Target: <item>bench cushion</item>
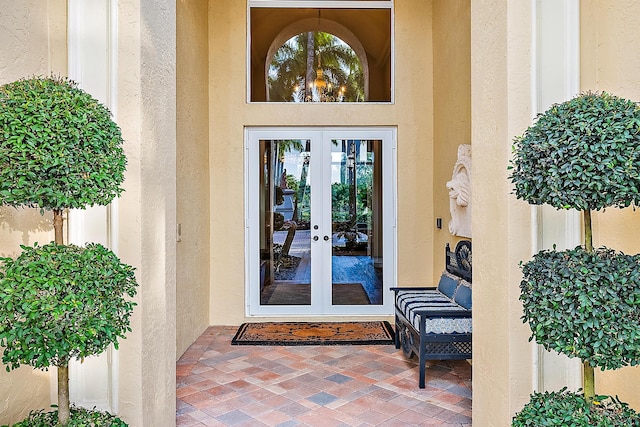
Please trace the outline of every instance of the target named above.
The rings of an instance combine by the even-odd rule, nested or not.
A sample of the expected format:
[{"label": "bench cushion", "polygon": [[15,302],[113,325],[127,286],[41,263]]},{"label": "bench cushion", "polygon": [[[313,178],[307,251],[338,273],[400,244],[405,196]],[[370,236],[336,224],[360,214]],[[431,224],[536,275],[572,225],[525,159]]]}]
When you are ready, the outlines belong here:
[{"label": "bench cushion", "polygon": [[423,308],[428,304],[432,306],[436,304],[439,306],[455,306],[450,299],[443,295],[437,290],[401,290],[397,292],[396,301],[396,305],[404,315],[408,318],[408,313],[416,309]]},{"label": "bench cushion", "polygon": [[[396,301],[397,308],[401,311],[403,315],[413,326],[418,332],[420,329],[420,317],[416,311],[427,309],[448,310],[460,311],[461,307],[436,290],[398,290]],[[425,333],[470,333],[472,321],[470,317],[466,318],[427,318],[425,322]]]}]

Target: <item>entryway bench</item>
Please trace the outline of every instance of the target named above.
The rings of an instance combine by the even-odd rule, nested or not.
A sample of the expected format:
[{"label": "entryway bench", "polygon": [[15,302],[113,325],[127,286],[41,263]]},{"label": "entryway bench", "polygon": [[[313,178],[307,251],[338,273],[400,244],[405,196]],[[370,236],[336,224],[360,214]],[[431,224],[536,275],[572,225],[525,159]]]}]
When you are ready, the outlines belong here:
[{"label": "entryway bench", "polygon": [[472,354],[472,307],[471,292],[472,270],[471,241],[464,240],[457,243],[455,252],[451,252],[448,242],[445,249],[446,267],[441,276],[437,287],[396,287],[391,289],[395,292],[395,344],[398,350],[401,346],[405,355],[410,358],[414,353],[418,355],[419,363],[419,388],[425,388],[426,360],[441,360],[470,359]]}]

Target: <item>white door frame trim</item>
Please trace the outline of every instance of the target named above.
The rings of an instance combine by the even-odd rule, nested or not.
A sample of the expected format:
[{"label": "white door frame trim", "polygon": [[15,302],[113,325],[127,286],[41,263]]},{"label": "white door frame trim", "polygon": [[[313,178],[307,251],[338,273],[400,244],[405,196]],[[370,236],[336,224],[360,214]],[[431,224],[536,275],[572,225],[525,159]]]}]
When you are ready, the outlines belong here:
[{"label": "white door frame trim", "polygon": [[[246,317],[263,316],[352,316],[393,315],[393,295],[389,289],[397,283],[397,182],[396,127],[373,127],[249,127],[245,128],[245,168],[244,172],[245,230],[245,313]],[[259,197],[258,191],[259,157],[255,152],[256,142],[262,139],[310,139],[325,146],[332,139],[379,139],[383,140],[383,178],[383,216],[385,225],[383,231],[383,258],[385,262],[383,270],[383,281],[384,285],[383,304],[366,306],[335,306],[315,304],[311,306],[260,306],[258,281],[260,276],[258,259],[260,247],[259,234],[259,216],[255,204]],[[326,300],[330,294],[330,290],[312,286],[312,299],[321,301]],[[311,174],[322,172],[312,167]],[[358,308],[366,308],[358,312]]]}]

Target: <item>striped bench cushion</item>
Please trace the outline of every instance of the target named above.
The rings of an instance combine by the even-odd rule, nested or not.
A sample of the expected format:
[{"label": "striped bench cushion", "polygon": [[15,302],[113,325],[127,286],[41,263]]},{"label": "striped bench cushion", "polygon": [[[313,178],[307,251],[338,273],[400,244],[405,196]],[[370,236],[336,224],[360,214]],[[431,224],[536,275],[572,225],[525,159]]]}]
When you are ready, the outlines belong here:
[{"label": "striped bench cushion", "polygon": [[[401,290],[397,292],[396,304],[398,308],[404,316],[414,327],[418,332],[420,329],[420,317],[416,311],[427,309],[448,310],[461,310],[461,306],[452,301],[437,290]],[[472,318],[440,317],[442,318],[427,318],[425,322],[425,332],[442,334],[449,333],[471,333]]]},{"label": "striped bench cushion", "polygon": [[435,305],[433,304],[452,305],[456,305],[449,299],[436,290],[403,291],[402,290],[397,293],[396,303],[400,310],[405,314],[417,307],[422,307],[426,304]]}]

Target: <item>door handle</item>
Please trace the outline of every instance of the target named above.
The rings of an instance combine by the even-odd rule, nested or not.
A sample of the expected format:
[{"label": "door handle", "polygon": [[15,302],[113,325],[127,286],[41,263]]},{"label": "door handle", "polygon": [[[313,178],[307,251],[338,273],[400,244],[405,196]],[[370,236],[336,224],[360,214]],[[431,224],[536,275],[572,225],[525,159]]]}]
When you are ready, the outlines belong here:
[{"label": "door handle", "polygon": [[325,235],[324,238],[325,241],[328,241],[329,240],[329,236]]},{"label": "door handle", "polygon": [[313,240],[316,241],[320,240],[319,239],[319,237],[317,236],[313,236]]}]

